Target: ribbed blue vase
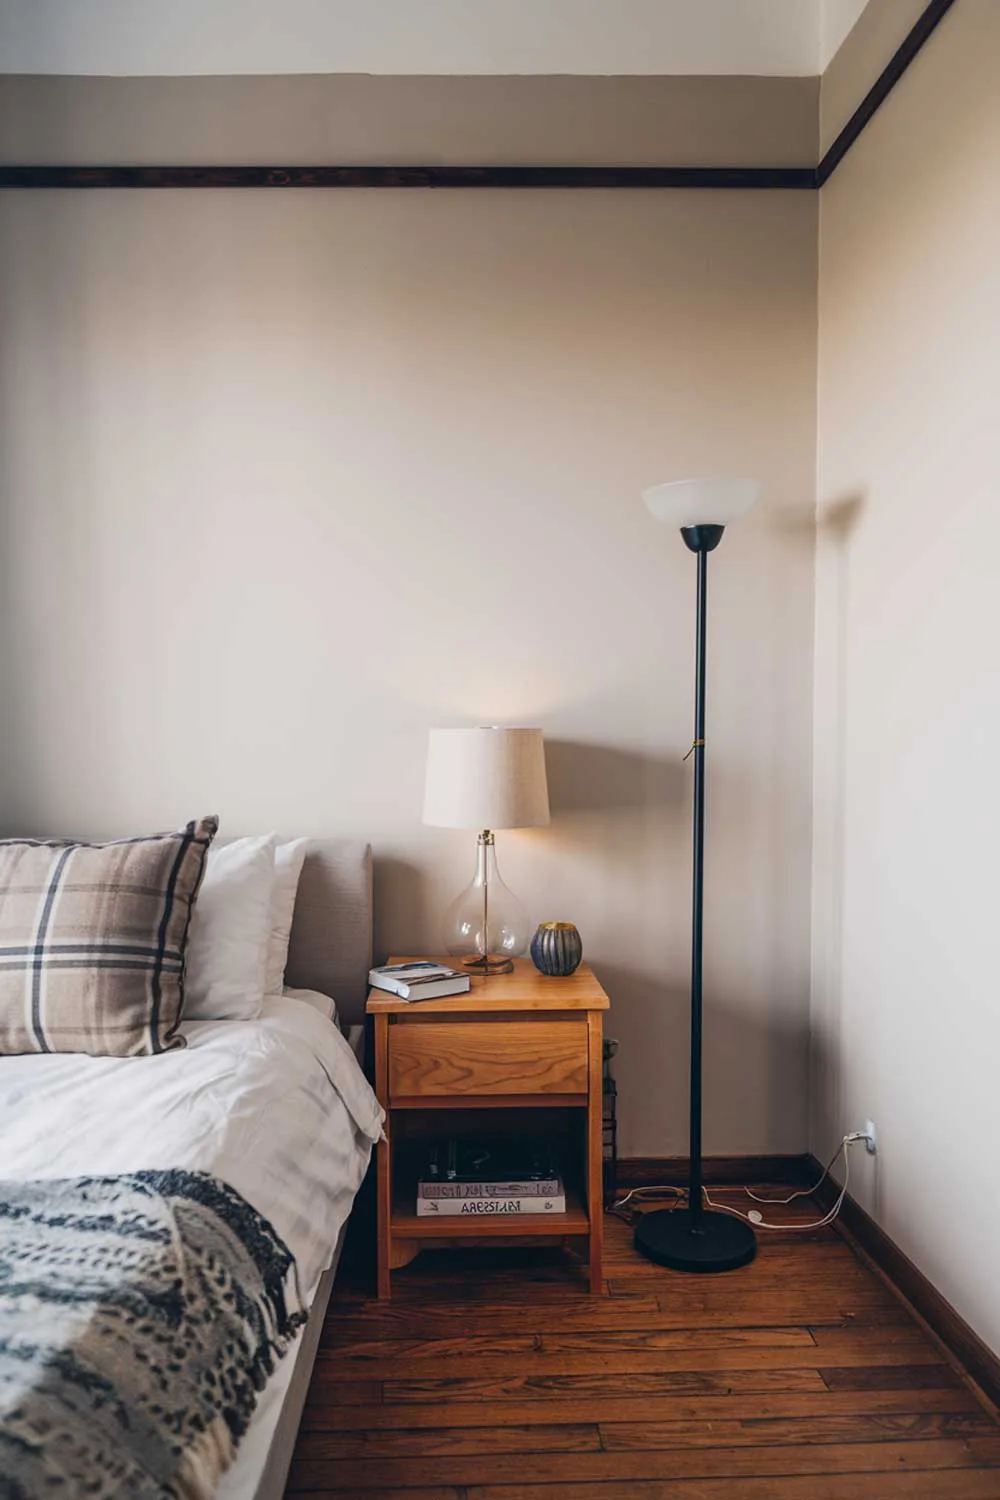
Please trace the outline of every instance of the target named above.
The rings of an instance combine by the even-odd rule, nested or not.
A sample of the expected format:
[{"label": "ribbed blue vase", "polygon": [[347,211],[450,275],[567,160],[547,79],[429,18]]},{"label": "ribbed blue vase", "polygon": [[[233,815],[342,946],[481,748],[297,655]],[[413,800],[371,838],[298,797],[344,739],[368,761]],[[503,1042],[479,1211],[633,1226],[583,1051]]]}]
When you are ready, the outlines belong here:
[{"label": "ribbed blue vase", "polygon": [[530,943],[530,953],[533,963],[542,974],[552,977],[564,977],[573,973],[582,960],[582,941],[575,925],[567,922],[546,922],[539,925]]}]

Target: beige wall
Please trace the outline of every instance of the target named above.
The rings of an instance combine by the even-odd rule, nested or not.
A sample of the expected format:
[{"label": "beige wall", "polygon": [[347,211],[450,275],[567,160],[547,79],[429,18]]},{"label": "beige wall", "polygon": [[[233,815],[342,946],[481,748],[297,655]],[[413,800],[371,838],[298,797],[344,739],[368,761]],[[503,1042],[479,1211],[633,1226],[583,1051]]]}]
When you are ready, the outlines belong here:
[{"label": "beige wall", "polygon": [[858,1157],[857,1193],[862,1203],[994,1348],[1000,1348],[996,1256],[1000,1211],[994,1185],[998,1137],[997,854],[1000,838],[995,769],[1000,752],[1000,596],[996,583],[1000,530],[1000,427],[1000,282],[997,274],[1000,221],[1000,94],[996,85],[1000,14],[996,0],[960,0],[821,196],[819,519],[817,588],[813,1145],[821,1155],[868,1115],[879,1129],[878,1157]]},{"label": "beige wall", "polygon": [[817,159],[819,79],[814,77],[406,77],[331,75],[248,77],[46,77],[0,76],[0,162],[19,164],[115,164],[416,165],[453,164],[670,165],[813,165]]},{"label": "beige wall", "polygon": [[[855,1157],[857,1196],[994,1347],[1000,1346],[992,1145],[997,1136],[994,869],[999,830],[993,784],[1000,732],[996,662],[1000,348],[997,278],[1000,5],[961,0],[824,191],[820,207],[819,504],[812,725],[815,200],[797,194],[6,194],[0,204],[0,467],[5,759],[0,789],[8,829],[120,833],[219,807],[228,827],[360,832],[376,843],[380,950],[434,943],[437,913],[470,871],[471,840],[418,825],[426,727],[487,718],[546,727],[555,819],[550,830],[502,837],[501,864],[536,916],[573,916],[614,999],[626,1155],[684,1148],[688,839],[692,568],[679,543],[647,522],[636,496],[649,480],[711,468],[756,471],[767,498],[713,559],[708,951],[708,1150],[799,1150],[805,1140],[811,794],[814,798],[811,1146],[821,1155],[870,1115],[879,1130],[878,1158]],[[696,160],[815,160],[815,90],[760,91],[764,80],[598,80],[357,80],[65,80],[0,82],[0,117],[9,160],[248,159],[426,159]],[[824,81],[821,124],[826,145],[907,29],[916,0],[868,7]]]},{"label": "beige wall", "polygon": [[545,727],[555,816],[550,830],[501,836],[501,866],[536,918],[572,917],[614,1000],[625,1154],[675,1153],[685,1149],[690,779],[693,563],[680,541],[648,520],[638,494],[649,481],[717,469],[758,474],[767,497],[713,558],[706,1143],[710,1151],[801,1150],[806,1127],[813,558],[816,202],[809,193],[9,193],[2,199],[2,478],[7,518],[2,599],[9,655],[6,826],[43,832],[123,833],[218,808],[229,832],[267,828],[365,834],[377,849],[379,950],[433,945],[442,906],[471,875],[473,837],[419,826],[427,726],[488,720]]}]

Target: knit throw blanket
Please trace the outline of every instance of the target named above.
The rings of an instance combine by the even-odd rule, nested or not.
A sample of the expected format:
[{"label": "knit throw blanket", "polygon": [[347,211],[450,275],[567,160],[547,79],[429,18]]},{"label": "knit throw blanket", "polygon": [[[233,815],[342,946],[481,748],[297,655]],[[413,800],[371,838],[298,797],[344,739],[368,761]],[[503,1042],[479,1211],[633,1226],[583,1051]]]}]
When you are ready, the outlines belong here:
[{"label": "knit throw blanket", "polygon": [[294,1287],[294,1259],[268,1223],[238,1193],[205,1173],[150,1171],[114,1177],[0,1184],[0,1496],[5,1500],[40,1500],[40,1496],[91,1497],[95,1500],[203,1500],[212,1495],[251,1419],[259,1393],[305,1316]]}]

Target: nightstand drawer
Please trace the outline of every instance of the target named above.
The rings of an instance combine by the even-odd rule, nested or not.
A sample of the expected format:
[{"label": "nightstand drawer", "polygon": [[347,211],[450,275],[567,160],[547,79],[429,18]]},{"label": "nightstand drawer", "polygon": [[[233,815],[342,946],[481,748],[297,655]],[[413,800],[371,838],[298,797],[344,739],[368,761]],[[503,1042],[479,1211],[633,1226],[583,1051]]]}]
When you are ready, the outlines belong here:
[{"label": "nightstand drawer", "polygon": [[588,1033],[586,1021],[547,1022],[533,1021],[464,1022],[396,1024],[389,1028],[388,1065],[390,1098],[452,1095],[585,1094],[588,1086]]}]

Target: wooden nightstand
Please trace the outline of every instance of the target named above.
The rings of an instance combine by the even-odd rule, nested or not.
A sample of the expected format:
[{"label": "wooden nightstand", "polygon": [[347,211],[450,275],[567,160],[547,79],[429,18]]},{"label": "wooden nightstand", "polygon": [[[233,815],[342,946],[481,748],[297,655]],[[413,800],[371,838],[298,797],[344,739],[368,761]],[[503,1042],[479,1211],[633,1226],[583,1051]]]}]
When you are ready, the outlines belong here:
[{"label": "wooden nightstand", "polygon": [[[586,964],[565,979],[541,976],[527,959],[518,959],[512,974],[472,979],[470,993],[410,1004],[379,990],[370,991],[366,1010],[373,1017],[376,1091],[386,1112],[385,1139],[377,1148],[378,1243],[378,1296],[389,1298],[391,1271],[410,1262],[422,1247],[503,1241],[587,1239],[591,1293],[602,1290],[602,1030],[609,999]],[[550,1130],[565,1142],[566,1214],[550,1217],[520,1216],[450,1220],[444,1236],[442,1221],[417,1218],[415,1197],[422,1142],[456,1133],[496,1133]],[[390,963],[413,961],[393,956]]]}]

